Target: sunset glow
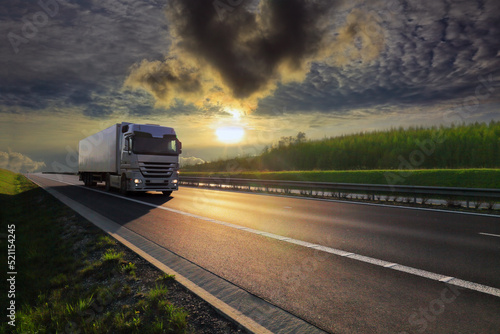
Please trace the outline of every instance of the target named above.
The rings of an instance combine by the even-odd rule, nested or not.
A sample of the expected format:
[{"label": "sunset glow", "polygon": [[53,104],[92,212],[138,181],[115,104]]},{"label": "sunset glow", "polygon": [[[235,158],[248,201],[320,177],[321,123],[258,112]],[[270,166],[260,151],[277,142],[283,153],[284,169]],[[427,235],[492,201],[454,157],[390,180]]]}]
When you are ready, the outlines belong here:
[{"label": "sunset glow", "polygon": [[234,119],[240,119],[241,117],[244,113],[238,109],[226,108],[223,110],[225,111],[231,115]]},{"label": "sunset glow", "polygon": [[228,144],[232,144],[240,142],[243,138],[245,133],[244,129],[238,126],[228,126],[226,127],[221,127],[217,128],[216,133],[217,137],[219,141]]}]

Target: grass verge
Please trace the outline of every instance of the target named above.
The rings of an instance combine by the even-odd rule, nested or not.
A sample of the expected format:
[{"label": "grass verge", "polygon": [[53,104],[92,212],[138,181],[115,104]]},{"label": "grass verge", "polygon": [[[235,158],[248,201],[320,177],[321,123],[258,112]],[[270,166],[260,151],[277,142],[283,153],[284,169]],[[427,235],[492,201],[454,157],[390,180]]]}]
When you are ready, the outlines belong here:
[{"label": "grass verge", "polygon": [[[9,305],[11,300],[15,300],[15,327],[4,320],[0,325],[0,333],[205,333],[240,333],[239,329],[232,323],[216,315],[214,310],[199,298],[193,296],[171,276],[161,272],[39,188],[23,176],[0,169],[1,229],[0,249],[7,249],[8,240],[4,237],[9,225],[15,225],[15,269],[15,298],[9,298],[6,292],[0,295],[1,305]],[[2,279],[0,286],[1,291],[7,291],[13,287],[7,284],[6,279]],[[2,268],[7,268],[6,252],[2,252],[1,258]],[[197,313],[192,317],[188,314],[193,310]],[[5,309],[3,319],[8,319]]]}]

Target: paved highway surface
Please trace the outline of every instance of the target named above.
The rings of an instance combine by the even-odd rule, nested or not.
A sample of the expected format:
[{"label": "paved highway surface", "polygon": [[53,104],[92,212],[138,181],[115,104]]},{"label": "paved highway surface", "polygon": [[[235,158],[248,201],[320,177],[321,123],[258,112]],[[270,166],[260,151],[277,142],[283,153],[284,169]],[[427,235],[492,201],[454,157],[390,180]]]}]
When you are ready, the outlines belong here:
[{"label": "paved highway surface", "polygon": [[211,190],[184,187],[168,199],[155,192],[131,196],[132,201],[108,194],[85,189],[75,176],[31,174],[31,178],[44,187],[49,187],[75,200],[100,214],[264,299],[332,333],[500,333],[500,217],[315,200]]}]

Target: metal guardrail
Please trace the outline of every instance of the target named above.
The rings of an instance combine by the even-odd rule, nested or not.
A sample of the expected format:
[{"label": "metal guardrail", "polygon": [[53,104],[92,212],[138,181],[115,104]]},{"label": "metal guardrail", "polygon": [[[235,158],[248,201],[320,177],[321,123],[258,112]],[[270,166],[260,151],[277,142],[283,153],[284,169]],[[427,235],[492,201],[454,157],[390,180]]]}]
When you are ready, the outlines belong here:
[{"label": "metal guardrail", "polygon": [[416,186],[392,185],[339,183],[296,181],[272,180],[233,178],[215,177],[186,177],[181,175],[180,180],[181,184],[194,184],[198,186],[201,184],[221,186],[237,186],[260,187],[266,189],[280,187],[284,189],[307,190],[313,190],[337,192],[349,192],[362,193],[370,195],[376,194],[393,195],[412,195],[412,197],[421,196],[429,197],[433,196],[448,197],[453,198],[457,197],[464,198],[490,200],[500,200],[500,189],[495,189],[444,187]]}]

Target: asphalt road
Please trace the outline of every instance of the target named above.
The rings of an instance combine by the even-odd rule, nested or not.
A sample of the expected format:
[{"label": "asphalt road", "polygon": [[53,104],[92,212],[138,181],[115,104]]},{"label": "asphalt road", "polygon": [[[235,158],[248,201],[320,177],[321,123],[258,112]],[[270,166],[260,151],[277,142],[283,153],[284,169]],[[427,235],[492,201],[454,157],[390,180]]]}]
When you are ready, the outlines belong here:
[{"label": "asphalt road", "polygon": [[[81,184],[75,176],[31,175],[39,184],[52,188],[116,222],[258,296],[332,333],[500,333],[500,297],[421,277],[416,272],[428,272],[452,277],[493,288],[500,289],[500,218],[485,216],[336,202],[188,188],[183,188],[168,199],[154,192],[132,197],[133,201],[67,184]],[[359,261],[360,255],[410,267],[416,274],[395,270],[390,266],[379,265]],[[348,256],[332,255],[327,249],[344,250]],[[284,242],[258,233],[267,232],[282,237]],[[167,208],[171,211],[155,208],[138,202],[145,202]],[[299,245],[300,241],[315,244],[315,248]],[[221,225],[220,221],[236,225]]]}]

